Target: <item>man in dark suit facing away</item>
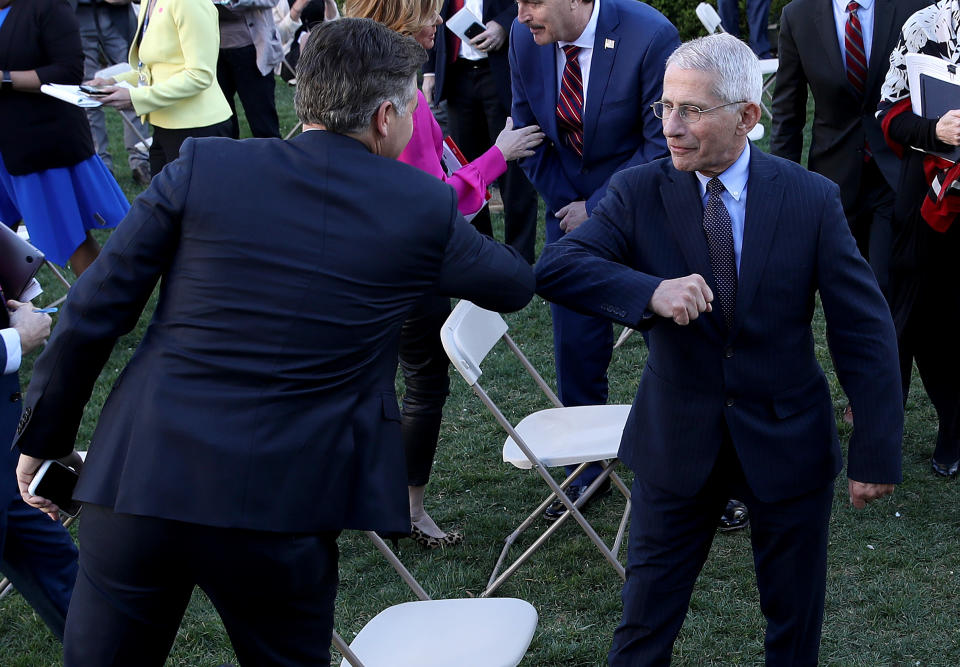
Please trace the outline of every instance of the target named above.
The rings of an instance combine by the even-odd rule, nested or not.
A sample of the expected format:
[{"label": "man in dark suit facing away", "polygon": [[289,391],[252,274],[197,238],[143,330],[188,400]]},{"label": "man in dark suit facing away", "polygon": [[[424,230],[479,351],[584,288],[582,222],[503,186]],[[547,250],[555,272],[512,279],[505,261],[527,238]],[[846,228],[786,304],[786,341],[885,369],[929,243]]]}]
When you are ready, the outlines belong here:
[{"label": "man in dark suit facing away", "polygon": [[884,292],[888,286],[894,192],[899,179],[900,161],[885,141],[876,113],[880,91],[901,26],[912,13],[929,3],[925,0],[796,0],[785,7],[781,18],[779,60],[774,98],[771,153],[800,163],[807,115],[808,86],[815,103],[808,167],[838,184],[847,221],[862,253],[870,264]]},{"label": "man in dark suit facing away", "polygon": [[635,473],[623,620],[614,635],[610,665],[666,665],[727,497],[741,498],[749,508],[761,608],[767,620],[766,657],[770,665],[816,664],[825,591],[827,538],[834,478],[843,465],[829,387],[815,356],[811,323],[819,291],[837,374],[858,415],[849,447],[849,496],[855,507],[892,492],[900,477],[900,447],[903,423],[895,336],[889,310],[846,225],[836,185],[790,162],[767,156],[745,138],[759,119],[762,82],[757,60],[746,44],[725,33],[685,43],[668,58],[661,101],[654,104],[672,157],[619,172],[586,223],[546,249],[536,269],[538,293],[548,299],[649,331],[649,355],[618,454]]},{"label": "man in dark suit facing away", "polygon": [[[65,665],[163,664],[195,585],[204,590],[220,614],[241,664],[327,665],[337,582],[337,537],[342,528],[405,532],[410,528],[398,406],[394,388],[399,330],[410,308],[426,291],[470,299],[487,308],[507,311],[522,308],[532,295],[532,271],[517,253],[478,234],[458,213],[454,190],[395,159],[411,136],[417,72],[427,55],[415,42],[369,20],[343,19],[315,29],[298,63],[296,109],[307,131],[290,141],[272,139],[191,141],[136,202],[93,266],[72,288],[55,334],[37,363],[19,430],[21,492],[42,460],[70,453],[86,400],[117,338],[132,329],[158,280],[162,279],[153,320],[105,405],[74,497],[86,504],[81,530],[81,570],[66,623]],[[25,501],[52,512],[48,500],[24,494]],[[255,588],[237,585],[253,571],[262,579]]]}]

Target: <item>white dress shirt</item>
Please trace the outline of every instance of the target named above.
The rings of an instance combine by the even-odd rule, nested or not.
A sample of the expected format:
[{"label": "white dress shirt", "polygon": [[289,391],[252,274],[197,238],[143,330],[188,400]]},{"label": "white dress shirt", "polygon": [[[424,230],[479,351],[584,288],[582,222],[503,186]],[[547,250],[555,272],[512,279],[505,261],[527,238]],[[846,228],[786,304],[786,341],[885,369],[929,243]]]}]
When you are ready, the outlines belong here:
[{"label": "white dress shirt", "polygon": [[[860,5],[857,15],[860,22],[864,46],[864,51],[867,62],[869,63],[871,53],[875,0],[856,0]],[[846,71],[845,27],[848,19],[848,14],[846,10],[849,0],[832,0],[832,6],[842,62]]]},{"label": "white dress shirt", "polygon": [[566,57],[561,47],[572,44],[581,48],[578,57],[583,85],[584,110],[585,109],[588,92],[588,85],[593,47],[594,47],[600,0],[594,0],[592,14],[584,30],[574,42],[557,41],[555,51],[556,55],[557,95],[558,100],[562,82],[563,73],[566,63]]}]

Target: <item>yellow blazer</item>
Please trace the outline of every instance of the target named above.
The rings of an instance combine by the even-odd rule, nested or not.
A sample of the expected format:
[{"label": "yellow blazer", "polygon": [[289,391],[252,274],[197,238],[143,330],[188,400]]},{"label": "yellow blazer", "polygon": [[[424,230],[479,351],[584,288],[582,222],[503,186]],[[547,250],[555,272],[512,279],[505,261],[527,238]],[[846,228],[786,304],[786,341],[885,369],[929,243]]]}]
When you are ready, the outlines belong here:
[{"label": "yellow blazer", "polygon": [[[219,52],[219,27],[216,7],[208,0],[157,0],[140,44],[134,39],[129,52],[129,62],[134,69],[115,78],[136,85],[142,76],[145,81],[131,91],[131,100],[136,113],[149,117],[150,124],[167,129],[183,129],[209,126],[231,117],[231,110],[217,82],[216,71]],[[140,6],[137,32],[139,36],[150,2],[143,0]]]}]

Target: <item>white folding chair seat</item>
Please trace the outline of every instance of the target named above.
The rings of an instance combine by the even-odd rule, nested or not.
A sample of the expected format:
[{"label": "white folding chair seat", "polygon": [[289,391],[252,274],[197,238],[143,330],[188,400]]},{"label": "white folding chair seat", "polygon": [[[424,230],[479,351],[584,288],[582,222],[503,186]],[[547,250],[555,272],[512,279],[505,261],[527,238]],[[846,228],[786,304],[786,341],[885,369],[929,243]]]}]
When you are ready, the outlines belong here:
[{"label": "white folding chair seat", "polygon": [[[514,428],[533,453],[546,467],[556,467],[617,458],[619,445],[625,423],[630,410],[630,405],[594,405],[542,410],[526,416]],[[521,469],[529,469],[534,466],[512,437],[507,437],[503,447],[503,460]]]},{"label": "white folding chair seat", "polygon": [[[468,301],[461,301],[453,310],[441,329],[441,341],[453,365],[508,434],[502,452],[504,461],[523,469],[534,468],[550,489],[550,493],[540,504],[505,540],[505,544],[481,597],[488,597],[531,556],[568,518],[573,517],[622,579],[626,573],[618,558],[629,515],[630,491],[614,471],[620,442],[630,406],[624,405],[564,407],[556,395],[509,336],[507,324],[499,314],[481,308]],[[500,340],[508,347],[554,407],[525,416],[515,428],[478,382],[482,372],[480,366],[487,355]],[[627,500],[613,545],[608,547],[579,510],[608,478]],[[504,568],[509,550],[522,533],[526,531],[554,500],[560,500],[568,510],[554,522],[512,563]],[[574,505],[563,492],[591,462],[600,462],[604,470]],[[575,464],[577,469],[560,484],[555,481],[547,468]]]},{"label": "white folding chair seat", "polygon": [[[514,667],[520,663],[532,638],[538,622],[537,611],[527,602],[513,598],[451,599],[408,602],[392,606],[381,612],[365,625],[350,646],[367,667],[450,667]],[[347,659],[340,663],[345,666],[352,665]]]},{"label": "white folding chair seat", "polygon": [[335,630],[333,634],[333,643],[344,657],[342,667],[446,667],[452,665],[459,667],[514,667],[520,663],[531,641],[538,622],[537,612],[530,603],[516,598],[476,598],[433,600],[380,537],[374,531],[365,533],[420,600],[391,606],[378,614],[365,625],[348,646]]}]

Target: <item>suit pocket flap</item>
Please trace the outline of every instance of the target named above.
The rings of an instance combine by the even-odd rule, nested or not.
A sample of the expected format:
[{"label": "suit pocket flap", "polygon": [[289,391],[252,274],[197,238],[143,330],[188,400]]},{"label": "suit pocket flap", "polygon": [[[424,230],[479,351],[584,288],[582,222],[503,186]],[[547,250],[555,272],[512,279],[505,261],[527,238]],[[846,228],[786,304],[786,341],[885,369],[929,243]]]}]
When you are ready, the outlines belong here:
[{"label": "suit pocket flap", "polygon": [[382,413],[383,418],[392,421],[401,422],[401,415],[396,396],[390,393],[381,393]]},{"label": "suit pocket flap", "polygon": [[781,419],[795,415],[823,400],[829,393],[824,379],[820,376],[815,376],[812,380],[797,388],[791,389],[773,398],[774,411],[777,417]]}]

